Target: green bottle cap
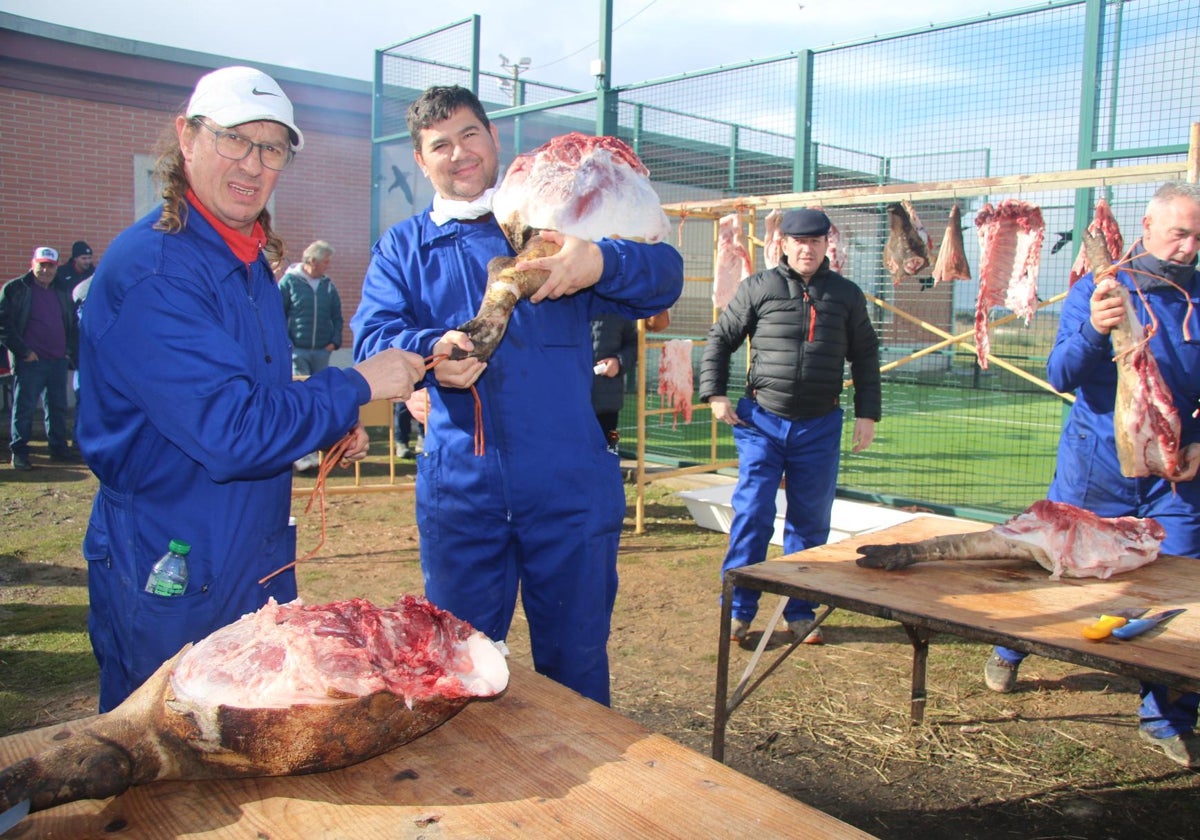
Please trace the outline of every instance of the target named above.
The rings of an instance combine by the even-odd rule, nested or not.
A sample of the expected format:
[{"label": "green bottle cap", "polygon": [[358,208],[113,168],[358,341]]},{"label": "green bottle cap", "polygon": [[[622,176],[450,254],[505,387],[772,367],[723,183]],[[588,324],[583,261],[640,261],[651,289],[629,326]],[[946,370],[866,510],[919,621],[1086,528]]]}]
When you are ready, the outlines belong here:
[{"label": "green bottle cap", "polygon": [[169,543],[169,551],[183,555],[187,555],[190,551],[191,545],[185,541],[172,539]]}]

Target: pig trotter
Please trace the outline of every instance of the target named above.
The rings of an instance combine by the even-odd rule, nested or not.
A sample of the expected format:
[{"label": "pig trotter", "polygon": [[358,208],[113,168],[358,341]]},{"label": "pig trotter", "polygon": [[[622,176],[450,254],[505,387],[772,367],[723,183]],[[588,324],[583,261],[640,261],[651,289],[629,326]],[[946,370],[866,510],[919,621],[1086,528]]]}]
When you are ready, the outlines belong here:
[{"label": "pig trotter", "polygon": [[908,567],[917,561],[917,557],[911,546],[903,544],[891,545],[883,545],[873,544],[858,547],[858,551],[861,556],[856,559],[856,563],[859,567],[880,569],[892,571]]}]

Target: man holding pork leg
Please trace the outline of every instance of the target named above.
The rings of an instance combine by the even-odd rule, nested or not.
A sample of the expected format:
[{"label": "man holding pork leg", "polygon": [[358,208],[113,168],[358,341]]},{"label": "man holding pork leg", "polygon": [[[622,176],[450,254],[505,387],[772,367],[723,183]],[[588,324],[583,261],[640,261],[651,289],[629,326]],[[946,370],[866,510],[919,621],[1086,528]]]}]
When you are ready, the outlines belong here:
[{"label": "man holding pork leg", "polygon": [[[1200,240],[1200,185],[1171,181],[1158,189],[1146,208],[1141,243],[1135,244],[1129,269],[1097,283],[1090,273],[1072,285],[1061,312],[1058,333],[1047,363],[1048,380],[1060,393],[1074,392],[1076,397],[1064,426],[1058,448],[1056,472],[1046,496],[1051,500],[1073,504],[1105,517],[1154,517],[1167,532],[1161,548],[1164,553],[1200,558],[1200,485],[1193,478],[1194,464],[1183,481],[1157,477],[1125,478],[1119,464],[1114,418],[1118,377],[1110,335],[1124,317],[1123,302],[1109,292],[1119,284],[1127,288],[1140,324],[1159,324],[1148,344],[1182,421],[1180,449],[1200,440],[1200,421],[1191,415],[1200,402],[1200,321],[1188,305],[1200,295],[1200,274],[1196,271]],[[1139,735],[1183,767],[1200,767],[1200,738],[1196,733],[1198,694],[1170,692],[1165,686],[1142,683]],[[1004,694],[1015,689],[1019,665],[1026,654],[998,646],[984,667],[987,687]]]}]

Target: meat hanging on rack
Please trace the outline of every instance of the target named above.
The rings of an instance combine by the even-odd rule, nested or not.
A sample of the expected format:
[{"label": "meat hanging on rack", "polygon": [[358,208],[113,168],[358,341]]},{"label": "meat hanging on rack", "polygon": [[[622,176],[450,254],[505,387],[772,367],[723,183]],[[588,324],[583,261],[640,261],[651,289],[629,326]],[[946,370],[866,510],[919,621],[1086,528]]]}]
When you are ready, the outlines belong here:
[{"label": "meat hanging on rack", "polygon": [[906,200],[888,205],[889,236],[884,248],[883,259],[884,266],[892,276],[893,285],[898,285],[905,276],[915,276],[929,265],[932,243],[911,202]]},{"label": "meat hanging on rack", "polygon": [[717,258],[713,292],[713,302],[716,307],[723,308],[731,301],[739,285],[751,272],[751,263],[742,234],[740,213],[731,213],[721,218],[718,222]]},{"label": "meat hanging on rack", "polygon": [[979,210],[975,219],[980,245],[979,288],[975,317],[975,342],[980,368],[987,369],[990,346],[988,318],[991,307],[1003,305],[1029,323],[1037,307],[1037,282],[1045,227],[1040,208],[1035,204],[1008,198],[994,206],[989,202]]},{"label": "meat hanging on rack", "polygon": [[768,269],[776,267],[781,261],[783,236],[780,229],[783,212],[777,208],[770,211],[765,218],[765,235],[763,247],[764,266]]},{"label": "meat hanging on rack", "polygon": [[[830,216],[830,228],[827,235],[828,239],[826,256],[829,261],[829,269],[839,274],[844,274],[848,264],[848,249],[840,231]],[[818,206],[813,208],[825,212],[823,207]]]},{"label": "meat hanging on rack", "polygon": [[671,407],[673,414],[673,429],[677,427],[678,419],[682,414],[685,424],[692,420],[693,386],[692,354],[693,342],[687,339],[672,339],[664,343],[660,356],[659,369],[658,394],[664,398],[664,402]]},{"label": "meat hanging on rack", "polygon": [[966,256],[962,227],[961,210],[956,202],[950,210],[947,225],[937,257],[932,275],[935,284],[945,281],[962,280],[972,280]]},{"label": "meat hanging on rack", "polygon": [[[1106,199],[1102,197],[1096,203],[1093,220],[1086,229],[1089,234],[1102,236],[1108,253],[1111,257],[1110,263],[1120,258],[1125,250],[1124,241],[1117,222]],[[1080,246],[1078,253],[1069,273],[1069,285],[1073,285],[1078,279],[1094,270],[1088,255],[1085,241]]]}]

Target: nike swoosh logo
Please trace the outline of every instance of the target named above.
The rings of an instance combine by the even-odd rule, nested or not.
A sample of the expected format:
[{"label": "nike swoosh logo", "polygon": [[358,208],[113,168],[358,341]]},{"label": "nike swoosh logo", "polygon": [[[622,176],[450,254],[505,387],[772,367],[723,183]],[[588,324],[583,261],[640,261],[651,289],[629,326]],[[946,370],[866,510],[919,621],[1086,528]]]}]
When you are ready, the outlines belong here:
[{"label": "nike swoosh logo", "polygon": [[259,96],[279,96],[275,93],[270,91],[261,91],[256,88],[252,88],[252,94]]}]

